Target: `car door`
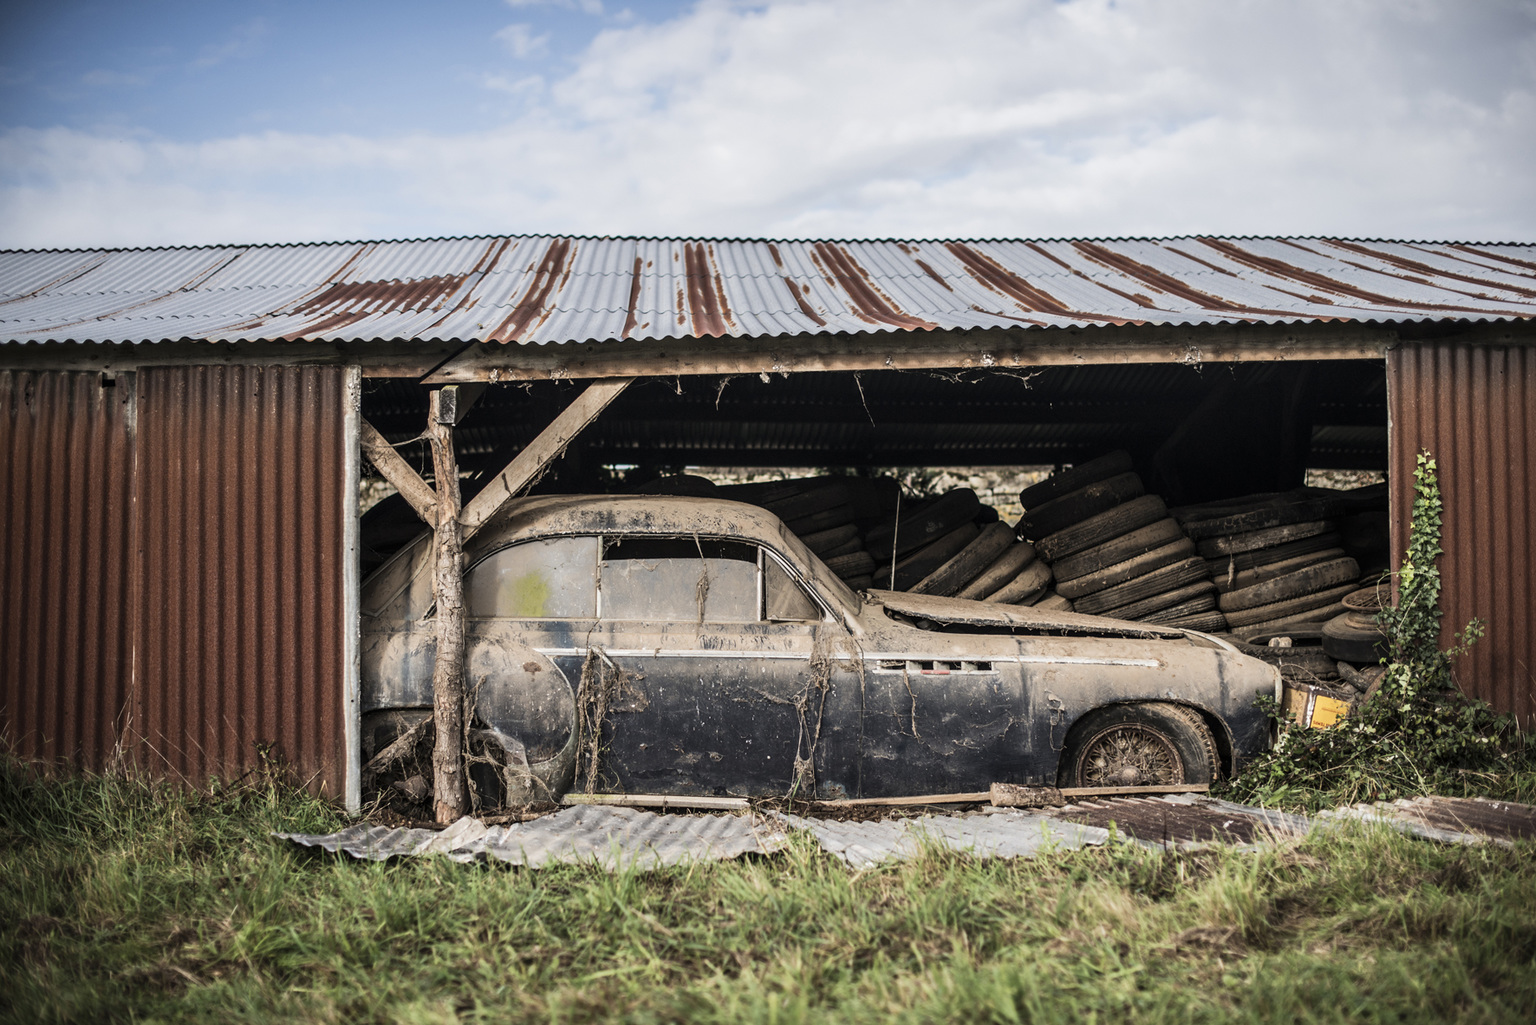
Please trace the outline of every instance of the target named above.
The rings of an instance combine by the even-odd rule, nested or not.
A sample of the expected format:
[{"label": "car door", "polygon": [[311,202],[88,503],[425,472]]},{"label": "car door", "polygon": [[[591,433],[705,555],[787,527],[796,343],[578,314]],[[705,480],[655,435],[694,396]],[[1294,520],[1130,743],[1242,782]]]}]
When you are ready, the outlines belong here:
[{"label": "car door", "polygon": [[599,614],[593,654],[616,671],[616,684],[610,688],[601,756],[601,787],[632,793],[768,796],[837,793],[839,776],[856,767],[856,757],[838,752],[856,751],[859,717],[831,651],[848,640],[846,628],[833,620],[773,551],[746,541],[689,537],[612,536],[604,538],[599,568]]}]

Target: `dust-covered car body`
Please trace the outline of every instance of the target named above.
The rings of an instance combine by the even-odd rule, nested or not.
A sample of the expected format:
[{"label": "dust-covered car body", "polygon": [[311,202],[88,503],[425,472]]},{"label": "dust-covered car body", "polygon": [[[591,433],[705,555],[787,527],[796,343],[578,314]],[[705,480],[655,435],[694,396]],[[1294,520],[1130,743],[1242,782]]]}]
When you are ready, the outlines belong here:
[{"label": "dust-covered car body", "polygon": [[[892,592],[851,592],[774,515],[754,506],[715,499],[637,496],[543,496],[514,502],[472,538],[466,549],[467,683],[481,728],[496,738],[505,758],[505,798],[514,801],[557,797],[578,782],[599,792],[840,798],[932,794],[985,789],[993,782],[1055,785],[1072,732],[1097,708],[1173,708],[1207,732],[1213,760],[1227,772],[1268,743],[1268,725],[1254,698],[1278,695],[1278,671],[1214,638],[1187,631],[1043,610]],[[362,598],[364,757],[370,757],[409,724],[431,713],[434,646],[430,538],[422,537],[369,577]],[[1123,783],[1148,782],[1122,767]]]}]

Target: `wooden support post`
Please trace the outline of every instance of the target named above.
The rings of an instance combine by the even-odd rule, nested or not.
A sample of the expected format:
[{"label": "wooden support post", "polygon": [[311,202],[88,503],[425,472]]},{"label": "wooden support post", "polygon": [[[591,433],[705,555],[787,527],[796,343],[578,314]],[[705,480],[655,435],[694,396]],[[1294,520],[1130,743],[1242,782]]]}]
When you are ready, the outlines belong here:
[{"label": "wooden support post", "polygon": [[624,389],[634,379],[625,377],[595,381],[563,411],[489,483],[465,507],[460,517],[463,524],[463,540],[467,540],[502,507],[542,473],[580,431],[592,422]]},{"label": "wooden support post", "polygon": [[432,451],[437,488],[436,500],[434,597],[436,601],[437,642],[433,676],[435,742],[432,761],[435,821],[447,825],[464,814],[467,796],[463,744],[465,729],[465,626],[463,592],[463,542],[460,523],[460,493],[452,426],[453,412],[441,409],[439,390],[431,392],[427,430]]}]

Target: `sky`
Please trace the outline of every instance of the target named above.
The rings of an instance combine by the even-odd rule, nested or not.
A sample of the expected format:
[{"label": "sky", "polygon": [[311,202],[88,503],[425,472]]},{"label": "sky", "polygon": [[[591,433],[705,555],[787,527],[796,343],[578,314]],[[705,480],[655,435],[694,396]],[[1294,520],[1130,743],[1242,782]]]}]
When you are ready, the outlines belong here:
[{"label": "sky", "polygon": [[45,248],[372,239],[523,233],[805,238],[1111,237],[1205,233],[1351,236],[1473,241],[1536,242],[1536,0],[629,0],[439,0],[435,3],[135,0],[106,3],[59,1],[0,4],[0,248]]}]

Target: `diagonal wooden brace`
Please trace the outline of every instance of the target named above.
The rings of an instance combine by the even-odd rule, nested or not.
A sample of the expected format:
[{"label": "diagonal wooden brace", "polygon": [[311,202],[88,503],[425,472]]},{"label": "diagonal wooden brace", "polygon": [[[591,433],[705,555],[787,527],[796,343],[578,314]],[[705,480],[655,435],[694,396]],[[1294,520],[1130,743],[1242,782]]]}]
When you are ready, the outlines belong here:
[{"label": "diagonal wooden brace", "polygon": [[625,388],[634,378],[625,377],[594,381],[494,478],[465,506],[459,518],[463,526],[462,539],[466,541],[520,491],[537,478],[580,432],[596,418]]},{"label": "diagonal wooden brace", "polygon": [[436,493],[394,449],[377,429],[365,419],[359,419],[359,442],[363,453],[389,482],[396,488],[422,520],[430,526],[436,526],[437,506]]}]

